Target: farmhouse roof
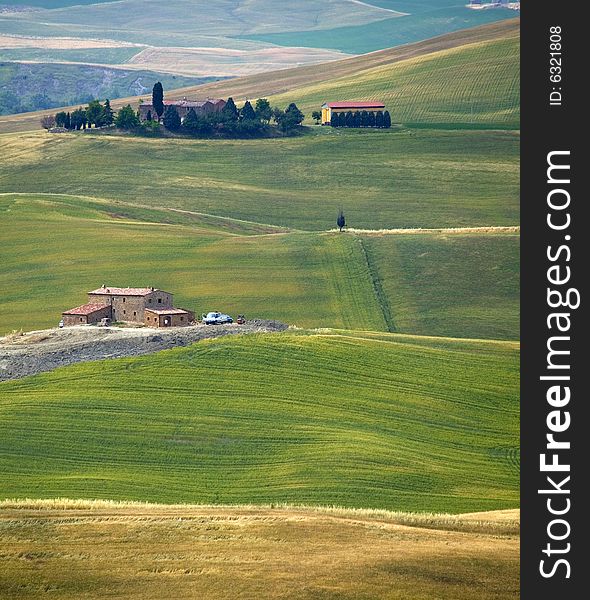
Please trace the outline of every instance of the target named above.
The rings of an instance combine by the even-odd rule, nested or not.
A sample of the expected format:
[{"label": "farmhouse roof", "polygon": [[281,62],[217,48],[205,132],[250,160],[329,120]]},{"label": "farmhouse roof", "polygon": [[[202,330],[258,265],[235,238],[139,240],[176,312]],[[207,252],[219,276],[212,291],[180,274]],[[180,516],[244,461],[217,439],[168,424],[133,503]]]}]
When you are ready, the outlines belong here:
[{"label": "farmhouse roof", "polygon": [[322,106],[329,108],[384,108],[386,105],[380,102],[348,101],[343,102],[334,102],[326,103]]},{"label": "farmhouse roof", "polygon": [[[164,106],[174,106],[192,108],[201,108],[209,103],[215,105],[226,101],[222,99],[214,99],[208,98],[204,100],[189,100],[185,98],[181,100],[166,100],[163,102]],[[153,102],[144,102],[141,106],[148,107],[153,107]]]},{"label": "farmhouse roof", "polygon": [[158,289],[149,287],[150,288],[125,288],[104,286],[97,289],[87,293],[94,295],[112,295],[135,296],[145,296],[157,291],[163,291]]},{"label": "farmhouse roof", "polygon": [[182,309],[177,308],[161,309],[153,309],[145,309],[145,312],[148,312],[159,315],[170,315],[179,314],[177,315],[184,314],[182,315],[190,314],[189,311]]},{"label": "farmhouse roof", "polygon": [[96,312],[105,308],[111,307],[107,304],[91,303],[85,304],[63,312],[62,314],[67,315],[90,315]]}]

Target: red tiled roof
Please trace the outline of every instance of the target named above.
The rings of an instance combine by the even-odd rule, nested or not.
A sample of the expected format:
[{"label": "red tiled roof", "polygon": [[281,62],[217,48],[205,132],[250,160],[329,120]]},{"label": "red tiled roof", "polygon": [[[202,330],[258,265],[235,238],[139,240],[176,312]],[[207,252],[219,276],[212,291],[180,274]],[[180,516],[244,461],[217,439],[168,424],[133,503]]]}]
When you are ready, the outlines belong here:
[{"label": "red tiled roof", "polygon": [[333,102],[324,104],[325,107],[332,108],[384,108],[385,106],[382,102],[366,102],[360,101],[356,102],[352,101],[347,101],[345,102]]},{"label": "red tiled roof", "polygon": [[[209,98],[204,100],[190,100],[186,99],[178,100],[166,100],[162,102],[166,106],[175,106],[200,108],[209,103],[216,105],[222,102],[226,102],[222,99],[213,99]],[[140,106],[147,107],[153,107],[153,102],[145,102]]]},{"label": "red tiled roof", "polygon": [[110,308],[110,305],[106,304],[88,303],[63,312],[62,314],[67,315],[90,315],[96,312],[105,308]]},{"label": "red tiled roof", "polygon": [[177,308],[161,309],[154,309],[148,308],[150,309],[145,309],[145,312],[149,312],[154,314],[161,315],[186,314],[190,314],[189,311],[182,309]]},{"label": "red tiled roof", "polygon": [[158,291],[162,291],[155,288],[125,288],[113,287],[105,286],[92,291],[87,294],[100,295],[112,295],[135,296],[145,296],[154,292]]}]

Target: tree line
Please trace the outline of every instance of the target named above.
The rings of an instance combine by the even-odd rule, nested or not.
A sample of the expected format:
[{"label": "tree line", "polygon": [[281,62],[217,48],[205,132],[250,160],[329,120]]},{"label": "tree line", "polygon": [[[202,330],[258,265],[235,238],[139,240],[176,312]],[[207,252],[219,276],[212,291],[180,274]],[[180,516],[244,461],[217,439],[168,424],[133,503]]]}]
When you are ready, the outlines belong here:
[{"label": "tree line", "polygon": [[162,84],[158,82],[153,88],[152,97],[153,114],[149,109],[146,120],[142,122],[139,109],[135,110],[129,105],[122,107],[115,115],[108,99],[102,104],[97,100],[91,101],[85,109],[81,107],[71,112],[60,112],[55,115],[45,116],[41,121],[42,126],[47,129],[58,127],[70,130],[76,130],[113,125],[119,129],[133,131],[139,134],[157,134],[163,128],[168,131],[198,137],[267,137],[277,130],[285,134],[291,133],[300,127],[305,117],[294,102],[284,109],[272,106],[266,98],[259,98],[254,105],[248,101],[239,109],[231,96],[221,111],[201,114],[192,108],[182,120],[175,106],[164,104]]},{"label": "tree line", "polygon": [[332,113],[330,125],[333,127],[349,127],[358,128],[362,127],[387,128],[391,128],[391,117],[389,111],[379,111],[375,112],[371,111],[355,111],[357,112],[347,111],[349,112]]},{"label": "tree line", "polygon": [[61,111],[54,115],[46,115],[41,120],[41,125],[46,129],[57,127],[69,130],[78,130],[90,128],[94,125],[96,127],[100,127],[109,126],[116,123],[116,118],[108,98],[103,105],[99,100],[91,100],[86,108],[81,107],[71,112]]}]

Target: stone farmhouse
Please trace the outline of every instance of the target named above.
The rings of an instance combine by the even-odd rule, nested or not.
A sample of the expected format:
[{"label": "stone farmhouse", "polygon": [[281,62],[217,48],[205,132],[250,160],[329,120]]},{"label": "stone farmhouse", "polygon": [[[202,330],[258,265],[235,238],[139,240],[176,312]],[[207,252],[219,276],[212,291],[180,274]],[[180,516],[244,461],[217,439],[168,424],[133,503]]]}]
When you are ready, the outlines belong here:
[{"label": "stone farmhouse", "polygon": [[322,106],[322,125],[329,125],[331,122],[333,112],[337,114],[352,112],[353,114],[357,112],[368,111],[377,112],[385,110],[385,103],[377,102],[346,101],[348,102],[336,102],[324,103]]},{"label": "stone farmhouse", "polygon": [[186,326],[194,322],[194,312],[173,307],[173,294],[152,287],[146,288],[123,288],[103,286],[88,293],[88,303],[61,313],[64,326],[95,324],[106,318],[115,321],[144,324],[149,327],[173,327]]},{"label": "stone farmhouse", "polygon": [[[208,98],[204,100],[188,100],[186,97],[181,100],[164,100],[164,110],[171,106],[175,107],[182,122],[192,108],[197,115],[204,115],[221,111],[226,106],[226,101],[222,99],[214,99]],[[151,102],[145,102],[139,105],[139,117],[142,122],[148,120],[148,112],[152,120],[157,120],[157,115]]]}]

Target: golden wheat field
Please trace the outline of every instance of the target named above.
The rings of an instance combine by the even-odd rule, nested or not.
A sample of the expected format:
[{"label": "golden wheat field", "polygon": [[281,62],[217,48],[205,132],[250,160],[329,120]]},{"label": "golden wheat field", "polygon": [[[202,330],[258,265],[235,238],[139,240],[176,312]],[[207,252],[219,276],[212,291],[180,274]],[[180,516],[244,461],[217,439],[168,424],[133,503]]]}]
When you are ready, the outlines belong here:
[{"label": "golden wheat field", "polygon": [[415,515],[390,512],[281,506],[194,506],[57,500],[53,501],[0,502],[0,597],[10,599],[57,597],[64,599],[109,598],[146,600],[167,598],[232,599],[272,598],[323,599],[467,600],[518,599],[519,510],[460,515]]}]

